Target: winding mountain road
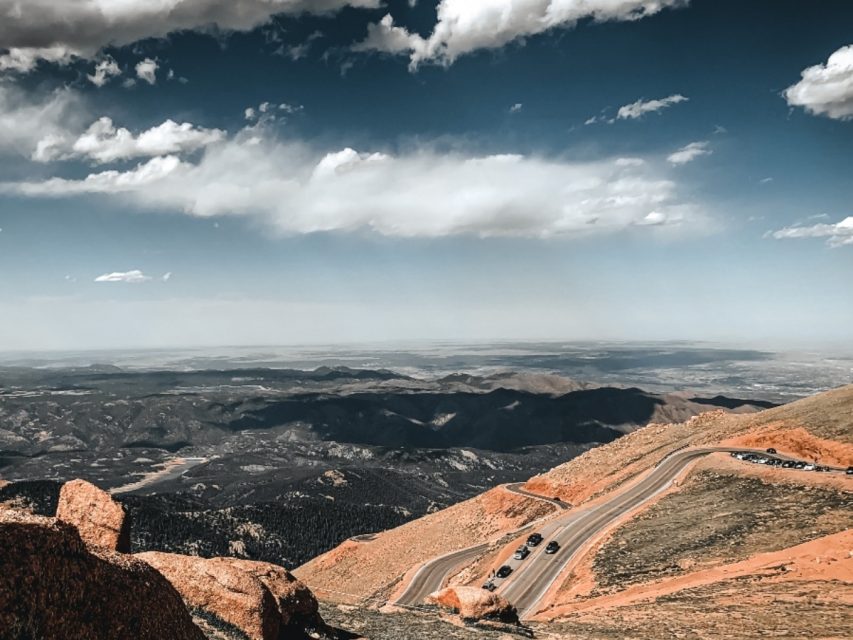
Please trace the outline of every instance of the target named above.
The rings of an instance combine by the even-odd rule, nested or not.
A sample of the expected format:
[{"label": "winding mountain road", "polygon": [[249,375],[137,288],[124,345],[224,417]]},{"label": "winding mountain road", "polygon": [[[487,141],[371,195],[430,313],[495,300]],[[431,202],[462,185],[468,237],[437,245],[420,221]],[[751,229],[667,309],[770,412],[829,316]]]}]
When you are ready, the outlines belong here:
[{"label": "winding mountain road", "polygon": [[[506,562],[515,570],[507,579],[495,579],[499,593],[517,607],[521,618],[529,617],[535,610],[536,606],[563,570],[586,542],[604,530],[615,520],[640,506],[668,488],[683,469],[698,458],[716,452],[741,452],[764,453],[759,450],[739,448],[710,447],[698,449],[680,449],[673,452],[627,489],[617,491],[610,499],[595,506],[573,509],[546,522],[538,529],[546,541],[556,540],[561,548],[554,555],[544,554],[544,543],[533,549],[531,555],[524,561],[511,560]],[[424,564],[417,572],[404,592],[395,600],[395,604],[414,606],[421,604],[426,596],[442,587],[456,569],[475,560],[490,548],[487,542],[438,557]],[[506,485],[506,489],[526,496],[544,500],[565,509],[569,506],[564,503],[523,491],[516,485]],[[532,526],[527,525],[516,531],[520,532]]]}]

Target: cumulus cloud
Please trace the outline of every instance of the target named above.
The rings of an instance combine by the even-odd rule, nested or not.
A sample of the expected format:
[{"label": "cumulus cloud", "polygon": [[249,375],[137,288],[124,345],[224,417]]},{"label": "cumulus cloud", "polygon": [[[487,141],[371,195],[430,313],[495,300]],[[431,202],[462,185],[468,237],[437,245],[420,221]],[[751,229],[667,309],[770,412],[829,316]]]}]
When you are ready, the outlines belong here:
[{"label": "cumulus cloud", "polygon": [[107,282],[111,283],[118,282],[135,284],[150,281],[151,277],[147,276],[141,270],[132,270],[124,272],[114,272],[102,274],[93,280],[100,283]]},{"label": "cumulus cloud", "polygon": [[477,50],[497,48],[524,37],[539,34],[554,28],[571,28],[581,19],[591,19],[597,22],[637,20],[657,13],[666,8],[685,6],[689,0],[483,0],[476,2],[469,0],[441,0],[437,7],[437,22],[431,35],[427,39],[396,24],[389,13],[378,22],[369,26],[366,39],[353,47],[358,51],[376,51],[394,54],[407,54],[410,58],[410,68],[415,69],[421,62],[432,61],[449,64],[460,56]]},{"label": "cumulus cloud", "polygon": [[107,83],[110,78],[115,77],[121,74],[121,70],[115,60],[111,56],[106,56],[96,63],[93,74],[87,76],[90,82],[96,86],[100,87]]},{"label": "cumulus cloud", "polygon": [[837,50],[830,56],[825,64],[818,64],[802,70],[800,81],[785,90],[784,97],[790,106],[803,107],[806,111],[815,115],[824,115],[832,119],[845,120],[853,118],[853,45],[848,45]]},{"label": "cumulus cloud", "polygon": [[688,144],[674,152],[667,157],[667,161],[675,165],[682,165],[691,162],[701,156],[710,155],[712,152],[707,141],[696,141]]},{"label": "cumulus cloud", "polygon": [[828,245],[832,247],[853,246],[853,216],[849,216],[836,223],[820,223],[808,226],[796,226],[786,227],[770,233],[771,238],[780,239],[825,238]]},{"label": "cumulus cloud", "polygon": [[45,181],[1,185],[1,191],[40,197],[63,197],[75,194],[106,194],[149,209],[177,210],[193,216],[252,216],[288,234],[366,229],[391,236],[434,237],[458,234],[539,237],[613,232],[638,226],[687,227],[704,222],[699,208],[680,199],[676,183],[667,176],[665,168],[644,163],[609,160],[582,162],[517,155],[475,155],[440,153],[427,149],[401,154],[359,151],[349,148],[323,154],[296,142],[283,143],[256,125],[245,129],[231,139],[207,148],[198,162],[186,162],[173,155],[153,158],[125,171],[108,170],[91,174],[82,179],[53,178]]},{"label": "cumulus cloud", "polygon": [[381,5],[381,0],[172,0],[156,2],[133,2],[125,0],[0,0],[0,49],[9,50],[9,54],[0,57],[0,69],[7,68],[23,71],[32,69],[38,59],[67,62],[72,56],[93,57],[106,45],[123,46],[148,37],[162,37],[179,30],[204,30],[213,27],[227,31],[243,31],[252,29],[266,22],[274,14],[324,13],[336,11],[346,6],[375,9]]},{"label": "cumulus cloud", "polygon": [[136,136],[124,127],[116,128],[111,118],[102,116],[74,141],[69,155],[87,158],[99,163],[104,163],[140,157],[149,157],[188,153],[222,140],[226,134],[223,130],[201,128],[187,122],[179,124],[170,119],[157,126],[141,132]]},{"label": "cumulus cloud", "polygon": [[645,101],[640,99],[633,103],[619,107],[616,117],[618,119],[637,119],[648,113],[658,112],[675,104],[688,101],[688,98],[679,94],[675,94],[664,98]]},{"label": "cumulus cloud", "polygon": [[146,58],[139,62],[135,67],[137,77],[152,85],[156,83],[156,72],[159,67],[158,63],[154,59]]}]

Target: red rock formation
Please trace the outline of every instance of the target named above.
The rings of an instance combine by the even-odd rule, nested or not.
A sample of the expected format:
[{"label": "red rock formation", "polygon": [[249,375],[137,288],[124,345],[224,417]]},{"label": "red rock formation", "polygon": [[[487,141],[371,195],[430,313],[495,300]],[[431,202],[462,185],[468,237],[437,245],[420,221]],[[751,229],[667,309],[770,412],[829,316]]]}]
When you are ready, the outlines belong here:
[{"label": "red rock formation", "polygon": [[492,619],[507,622],[514,622],[518,620],[516,609],[507,600],[496,594],[477,587],[456,586],[443,589],[428,596],[427,601],[457,613],[464,619],[476,620],[485,619]]},{"label": "red rock formation", "polygon": [[77,479],[64,484],[61,490],[56,515],[57,519],[72,525],[78,529],[80,536],[88,545],[126,553],[130,551],[130,520],[122,505],[112,499],[109,494],[90,483],[83,480]]},{"label": "red rock formation", "polygon": [[179,595],[164,577],[147,564],[133,557],[86,545],[75,527],[54,519],[29,515],[13,510],[0,510],[0,638],[18,639],[29,638],[75,640],[204,640],[204,635],[194,624]]},{"label": "red rock formation", "polygon": [[281,567],[267,563],[221,557],[208,559],[156,552],[146,552],[135,555],[165,575],[191,609],[200,609],[237,628],[253,640],[277,640],[281,637],[291,637],[306,627],[316,628],[323,626],[317,611],[317,603],[312,593],[302,584]]}]

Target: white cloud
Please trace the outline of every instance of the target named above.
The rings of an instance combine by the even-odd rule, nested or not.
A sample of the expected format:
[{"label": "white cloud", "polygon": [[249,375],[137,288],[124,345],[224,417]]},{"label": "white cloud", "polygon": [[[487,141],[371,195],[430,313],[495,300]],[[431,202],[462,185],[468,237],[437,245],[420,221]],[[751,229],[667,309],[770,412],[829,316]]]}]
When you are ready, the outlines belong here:
[{"label": "white cloud", "polygon": [[140,157],[150,157],[191,152],[224,139],[225,132],[217,129],[205,129],[186,122],[179,124],[170,119],[135,136],[126,128],[116,128],[110,117],[102,117],[91,125],[72,145],[70,155],[88,158],[100,163],[104,163]]},{"label": "white cloud", "polygon": [[712,154],[708,141],[696,141],[688,144],[674,152],[667,157],[667,161],[675,165],[680,165],[688,163],[701,156]]},{"label": "white cloud", "polygon": [[146,58],[139,62],[135,67],[137,77],[152,85],[156,83],[156,72],[159,67],[158,63],[154,59]]},{"label": "white cloud", "polygon": [[581,19],[591,19],[597,22],[637,20],[657,13],[666,8],[685,6],[689,0],[479,0],[441,0],[437,7],[437,22],[431,35],[426,38],[394,24],[390,13],[383,17],[380,22],[369,26],[367,38],[353,48],[358,51],[377,51],[395,54],[405,53],[410,56],[410,68],[416,68],[421,62],[430,61],[450,64],[460,56],[477,50],[497,48],[524,37],[542,33],[553,28],[571,28]]},{"label": "white cloud", "polygon": [[804,69],[801,74],[802,78],[799,82],[786,89],[784,93],[787,103],[791,106],[803,107],[806,111],[815,115],[824,115],[832,119],[845,120],[853,118],[853,45],[848,45],[837,50],[830,56],[825,64],[818,64]]},{"label": "white cloud", "polygon": [[111,78],[121,74],[121,70],[115,60],[111,56],[106,56],[96,63],[93,75],[87,75],[87,78],[95,85],[99,87],[103,86]]},{"label": "white cloud", "polygon": [[215,27],[223,31],[246,31],[267,22],[272,15],[283,13],[289,14],[334,12],[344,7],[379,8],[382,0],[162,0],[155,2],[136,2],[128,0],[0,0],[0,48],[10,52],[0,57],[0,69],[31,70],[39,59],[66,62],[73,56],[93,57],[106,45],[123,46],[148,37],[162,37],[179,30],[207,30]]},{"label": "white cloud", "polygon": [[433,237],[457,234],[540,237],[612,232],[644,225],[687,228],[704,224],[702,211],[679,197],[677,186],[660,166],[616,160],[580,162],[531,156],[442,154],[428,149],[397,155],[348,149],[322,154],[302,144],[277,142],[274,135],[255,126],[248,127],[232,139],[207,148],[197,163],[182,162],[177,156],[156,157],[124,172],[112,170],[94,173],[81,180],[54,178],[45,181],[0,185],[2,191],[49,198],[92,193],[110,194],[147,209],[177,210],[193,216],[251,216],[288,234],[366,229],[387,235]]},{"label": "white cloud", "polygon": [[13,191],[26,195],[60,196],[77,194],[96,193],[112,194],[139,190],[156,183],[188,166],[175,156],[163,156],[153,158],[137,165],[134,169],[122,172],[115,170],[109,170],[91,174],[80,180],[72,180],[61,178],[52,178],[42,182],[32,183],[22,183],[12,187],[8,185],[0,190]]},{"label": "white cloud", "polygon": [[509,112],[512,114],[520,112],[523,108],[523,104],[521,103],[515,103],[509,108]]},{"label": "white cloud", "polygon": [[654,226],[666,224],[668,217],[666,214],[659,211],[651,211],[638,222],[637,224],[645,226],[649,225]]},{"label": "white cloud", "polygon": [[150,281],[151,277],[147,276],[141,270],[131,270],[124,272],[113,272],[100,275],[93,280],[96,282],[119,282],[135,284]]},{"label": "white cloud", "polygon": [[633,103],[619,107],[616,117],[618,119],[637,119],[648,113],[653,113],[669,107],[675,104],[688,101],[688,98],[679,94],[675,94],[664,98],[645,101],[640,99]]},{"label": "white cloud", "polygon": [[[33,70],[40,60],[67,65],[73,58],[73,52],[66,47],[61,46],[33,47],[10,47],[7,53],[0,55],[0,72],[7,71],[25,73]],[[2,13],[2,2],[0,2],[0,13]]]},{"label": "white cloud", "polygon": [[171,279],[172,275],[172,272],[166,272],[161,278],[161,279],[163,282],[167,282]]},{"label": "white cloud", "polygon": [[59,149],[68,143],[68,131],[79,127],[81,123],[82,101],[79,95],[68,89],[60,89],[47,94],[24,92],[11,84],[0,81],[0,154],[7,152],[44,161],[57,154]]},{"label": "white cloud", "polygon": [[832,247],[853,246],[853,216],[849,216],[835,224],[825,223],[820,223],[808,226],[793,226],[780,229],[769,234],[772,238],[779,239],[826,238],[827,244]]}]

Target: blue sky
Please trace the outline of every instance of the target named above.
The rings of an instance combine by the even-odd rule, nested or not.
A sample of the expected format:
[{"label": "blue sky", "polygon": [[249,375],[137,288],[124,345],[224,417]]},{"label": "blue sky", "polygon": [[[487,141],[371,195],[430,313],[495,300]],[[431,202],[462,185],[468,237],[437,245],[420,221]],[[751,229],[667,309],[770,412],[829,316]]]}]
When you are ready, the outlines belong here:
[{"label": "blue sky", "polygon": [[62,349],[449,339],[697,339],[792,346],[850,342],[853,337],[853,182],[850,168],[853,146],[853,6],[848,2],[587,0],[384,1],[380,0],[172,0],[171,11],[116,0],[0,2],[0,349]]}]

